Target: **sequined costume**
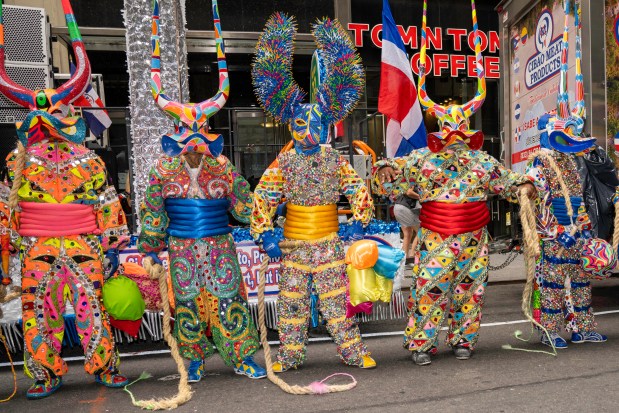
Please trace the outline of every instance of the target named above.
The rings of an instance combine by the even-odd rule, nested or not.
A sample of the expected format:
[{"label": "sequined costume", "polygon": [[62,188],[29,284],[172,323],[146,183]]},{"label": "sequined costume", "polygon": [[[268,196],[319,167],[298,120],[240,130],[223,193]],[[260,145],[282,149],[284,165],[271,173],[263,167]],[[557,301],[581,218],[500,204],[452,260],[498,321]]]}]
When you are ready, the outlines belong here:
[{"label": "sequined costume", "polygon": [[[86,131],[85,121],[76,115],[70,104],[83,93],[90,79],[90,65],[69,1],[63,0],[62,4],[76,61],[76,73],[65,83],[56,89],[31,91],[13,82],[5,73],[3,27],[0,13],[0,91],[8,98],[30,110],[24,121],[17,124],[18,149],[8,157],[9,176],[12,180],[21,173],[21,177],[12,183],[18,197],[18,205],[12,205],[11,197],[2,200],[3,223],[13,232],[12,237],[18,240],[22,267],[22,282],[23,326],[25,345],[25,372],[36,381],[26,393],[28,398],[45,398],[58,389],[68,366],[60,355],[63,338],[65,301],[70,301],[75,310],[76,326],[85,355],[85,371],[95,375],[96,381],[110,387],[123,386],[129,381],[117,371],[119,361],[109,320],[102,302],[103,269],[102,262],[104,253],[116,252],[130,240],[125,218],[113,186],[109,186],[105,166],[101,159],[82,145]],[[63,116],[59,110],[65,104],[69,113]]]},{"label": "sequined costume", "polygon": [[[571,110],[567,88],[568,16],[570,12],[570,1],[564,1],[565,21],[562,46],[560,81],[556,110],[539,118],[537,127],[541,132],[540,139],[541,151],[527,163],[527,173],[534,181],[540,195],[540,201],[537,207],[537,229],[541,245],[541,255],[536,265],[536,277],[533,294],[533,317],[550,333],[555,347],[566,347],[566,342],[556,334],[564,327],[568,331],[581,336],[585,334],[585,341],[605,341],[606,337],[593,332],[595,325],[591,304],[591,293],[590,278],[585,272],[581,263],[585,244],[591,237],[591,224],[583,199],[583,183],[575,160],[595,148],[595,138],[585,137],[583,133],[585,113],[584,88],[581,70],[581,37],[580,3],[575,1],[576,51],[575,101]],[[564,196],[569,196],[573,212],[571,216]],[[558,172],[562,177],[566,187],[560,184]],[[601,340],[587,340],[592,334]],[[552,169],[552,159],[559,170]],[[573,334],[572,341],[580,342],[580,336],[575,340]]]},{"label": "sequined costume", "polygon": [[555,173],[550,166],[546,158],[538,156],[527,165],[527,174],[533,179],[540,194],[541,201],[538,207],[537,231],[540,237],[542,255],[536,263],[536,278],[533,295],[533,317],[550,332],[559,332],[563,327],[572,332],[585,332],[594,330],[594,317],[591,307],[591,288],[589,278],[584,272],[580,261],[584,241],[583,232],[590,231],[591,225],[582,198],[582,188],[573,155],[547,149],[542,150],[551,156],[563,174],[563,178],[568,188],[574,211],[574,222],[578,229],[574,235],[577,239],[573,246],[566,248],[556,239],[563,233],[570,232],[571,222],[559,209],[565,209],[564,198]]},{"label": "sequined costume", "polygon": [[[413,272],[416,279],[409,303],[410,317],[405,332],[405,347],[412,351],[427,351],[436,345],[439,331],[446,317],[449,329],[447,340],[450,345],[464,344],[473,348],[478,339],[478,332],[487,277],[488,253],[488,235],[485,225],[489,220],[484,220],[472,231],[453,230],[449,226],[464,228],[467,224],[456,222],[450,223],[447,217],[434,230],[424,210],[425,203],[442,203],[455,206],[478,203],[484,208],[488,193],[501,195],[514,202],[515,196],[511,186],[529,182],[526,178],[505,168],[485,152],[471,149],[464,144],[454,143],[435,153],[426,148],[413,151],[408,157],[377,162],[377,170],[387,165],[403,172],[401,178],[395,182],[390,192],[394,196],[404,193],[411,186],[420,195],[421,211],[421,227],[418,234],[420,240]],[[470,220],[474,217],[467,212],[462,212],[462,220]],[[381,192],[380,184],[375,180],[375,192]]]},{"label": "sequined costume", "polygon": [[[431,101],[425,90],[426,4],[424,0],[419,98],[423,106],[438,117],[440,132],[428,135],[428,148],[417,149],[405,157],[379,161],[375,166],[373,189],[375,193],[395,197],[412,188],[420,195],[421,210],[418,248],[415,252],[414,278],[409,305],[410,311],[404,337],[404,347],[412,351],[415,361],[415,352],[435,353],[439,330],[447,318],[448,328],[447,343],[453,347],[459,346],[472,350],[478,340],[482,307],[487,278],[488,252],[488,234],[486,226],[490,219],[486,203],[488,194],[496,194],[515,202],[516,194],[512,187],[528,182],[528,178],[508,170],[486,152],[479,150],[483,142],[483,133],[469,129],[469,118],[481,105],[485,97],[485,82],[483,68],[478,64],[478,92],[472,100],[463,105],[441,106]],[[383,167],[389,167],[401,172],[393,182],[382,183],[379,177]],[[475,36],[476,61],[481,62],[479,37]],[[474,30],[477,34],[474,4],[472,1]]]},{"label": "sequined costume", "polygon": [[143,253],[158,253],[167,246],[170,259],[170,272],[175,299],[175,318],[174,333],[181,355],[191,361],[189,368],[189,382],[199,381],[204,373],[204,361],[217,351],[227,365],[232,366],[238,374],[244,374],[252,378],[260,378],[266,375],[265,371],[253,361],[252,357],[259,347],[258,335],[248,309],[242,275],[228,220],[228,211],[239,221],[247,223],[251,212],[252,198],[248,183],[222,153],[223,147],[223,136],[208,133],[208,119],[224,106],[229,94],[229,80],[217,4],[216,0],[212,1],[216,48],[219,67],[219,90],[214,97],[199,103],[179,103],[167,96],[162,88],[160,74],[159,1],[153,0],[151,83],[152,96],[159,107],[175,121],[175,133],[162,136],[162,148],[167,156],[160,158],[151,170],[145,200],[141,210],[142,227],[137,248]]},{"label": "sequined costume", "polygon": [[[141,212],[142,228],[137,248],[143,253],[160,252],[167,246],[170,258],[170,271],[175,299],[175,318],[174,333],[179,343],[181,355],[190,360],[203,360],[214,354],[215,347],[227,365],[234,366],[246,357],[254,354],[259,346],[257,333],[248,310],[241,270],[237,258],[234,242],[230,234],[197,238],[165,237],[169,221],[166,212],[166,199],[221,199],[230,201],[232,215],[241,222],[248,222],[252,201],[248,183],[225,157],[203,156],[201,165],[193,170],[181,156],[161,158],[151,171],[145,205]],[[212,344],[208,337],[209,330],[212,335]]]},{"label": "sequined costume", "polygon": [[[345,318],[346,298],[346,282],[343,244],[337,235],[331,231],[331,239],[319,242],[308,241],[306,245],[282,257],[283,264],[279,280],[279,293],[277,305],[279,331],[281,344],[277,358],[286,368],[302,364],[305,358],[311,286],[315,288],[319,296],[321,312],[327,323],[327,328],[337,344],[340,356],[347,364],[360,365],[362,356],[369,353],[352,318]],[[254,209],[251,222],[251,231],[257,239],[266,231],[273,229],[272,218],[282,197],[286,198],[289,205],[313,206],[334,205],[342,192],[349,200],[354,218],[367,225],[372,217],[373,202],[364,183],[348,162],[331,147],[323,146],[319,152],[308,156],[291,151],[280,154],[277,159],[265,172],[254,192]]]},{"label": "sequined costume", "polygon": [[[295,149],[280,154],[264,173],[254,192],[254,205],[251,221],[251,230],[254,237],[271,257],[282,257],[277,306],[279,335],[281,343],[273,370],[279,372],[301,365],[305,358],[308,326],[310,315],[310,293],[313,287],[318,294],[320,310],[327,323],[327,327],[337,346],[340,357],[347,364],[367,368],[375,366],[353,320],[346,317],[346,279],[343,244],[338,235],[337,201],[342,193],[350,202],[356,227],[361,231],[363,226],[368,224],[372,216],[373,202],[365,185],[349,163],[327,144],[328,135],[323,129],[347,116],[360,97],[364,81],[363,73],[359,58],[347,34],[336,20],[323,19],[314,24],[312,31],[318,46],[317,56],[324,64],[321,82],[316,91],[316,103],[302,104],[304,94],[291,74],[293,40],[296,33],[294,18],[276,12],[268,21],[256,48],[256,57],[252,71],[256,94],[263,107],[280,122],[289,123]],[[283,196],[287,199],[287,208],[283,237],[302,242],[302,246],[282,255],[278,245],[280,238],[273,232],[273,217]]]},{"label": "sequined costume", "polygon": [[[22,236],[20,247],[20,257],[22,261],[22,283],[23,323],[27,372],[39,381],[49,379],[49,371],[60,377],[67,372],[67,365],[60,355],[64,331],[64,321],[65,299],[69,299],[75,310],[77,331],[80,336],[85,354],[85,371],[92,375],[118,363],[113,336],[107,315],[101,301],[101,290],[103,283],[102,257],[105,250],[122,248],[129,240],[125,217],[113,186],[108,186],[105,166],[99,157],[85,147],[70,142],[50,139],[28,145],[27,158],[19,191],[20,203],[31,203],[88,205],[93,207],[97,230],[89,234],[62,236]],[[26,214],[15,214],[11,227],[17,234],[22,233],[25,225],[21,218]],[[15,151],[7,159],[11,180],[15,169]],[[3,202],[2,209],[8,214],[8,205]],[[57,217],[63,217],[59,211]]]}]

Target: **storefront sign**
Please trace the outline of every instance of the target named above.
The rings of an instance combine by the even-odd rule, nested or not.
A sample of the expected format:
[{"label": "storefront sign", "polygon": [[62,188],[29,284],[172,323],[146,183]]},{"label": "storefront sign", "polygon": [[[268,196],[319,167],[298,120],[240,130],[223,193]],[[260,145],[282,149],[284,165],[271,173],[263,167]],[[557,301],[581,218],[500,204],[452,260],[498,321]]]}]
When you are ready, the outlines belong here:
[{"label": "storefront sign", "polygon": [[[428,50],[440,51],[449,48],[455,53],[428,52],[427,72],[437,77],[444,76],[458,77],[464,70],[469,77],[476,77],[474,49],[475,36],[473,31],[461,28],[428,27],[426,31],[428,43]],[[354,41],[356,47],[364,47],[364,34],[369,33],[372,44],[376,47],[382,47],[381,33],[383,24],[378,24],[371,27],[366,23],[349,23],[348,28],[352,33]],[[421,40],[420,29],[416,26],[405,27],[398,25],[398,29],[402,37],[404,44],[414,50],[419,50]],[[482,52],[497,54],[499,47],[499,37],[496,31],[485,32],[480,30],[479,34]],[[484,65],[487,78],[500,78],[499,56],[484,56]],[[414,74],[419,74],[419,64],[420,52],[415,52],[410,59]]]},{"label": "storefront sign", "polygon": [[[524,172],[529,155],[539,149],[539,138],[540,132],[537,127],[539,117],[555,109],[558,90],[561,59],[564,14],[561,2],[550,0],[543,0],[510,29],[510,79],[513,89],[510,98],[512,167],[515,171]],[[569,18],[570,51],[568,49],[568,84],[570,99],[573,99],[574,76],[575,72],[574,47],[575,34],[573,14]]]}]

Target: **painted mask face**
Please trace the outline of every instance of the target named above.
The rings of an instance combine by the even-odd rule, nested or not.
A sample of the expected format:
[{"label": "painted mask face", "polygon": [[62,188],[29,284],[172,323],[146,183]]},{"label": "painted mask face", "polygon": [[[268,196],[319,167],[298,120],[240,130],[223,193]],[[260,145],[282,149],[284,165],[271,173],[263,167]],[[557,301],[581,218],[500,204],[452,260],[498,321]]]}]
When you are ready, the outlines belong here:
[{"label": "painted mask face", "polygon": [[209,116],[214,112],[203,109],[200,104],[175,104],[175,102],[169,102],[165,108],[166,112],[174,114],[175,130],[173,134],[166,135],[162,136],[162,148],[165,154],[171,156],[177,156],[184,153],[195,152],[200,153],[214,157],[218,157],[223,151],[223,135],[209,133],[208,120]]},{"label": "painted mask face", "polygon": [[557,96],[557,106],[553,113],[544,115],[538,119],[538,129],[543,131],[540,137],[540,146],[566,153],[577,153],[585,151],[595,145],[596,139],[591,137],[586,137],[583,132],[586,112],[585,108],[583,76],[581,70],[581,21],[580,17],[581,11],[579,2],[574,3],[574,18],[576,40],[575,51],[576,68],[575,85],[575,100],[571,103],[567,87],[568,77],[567,52],[569,48],[569,36],[568,17],[571,8],[570,1],[566,0],[564,4],[565,21],[562,41],[561,64],[559,83],[559,90]]},{"label": "painted mask face", "polygon": [[208,119],[217,113],[225,104],[228,98],[230,85],[218,10],[217,0],[212,0],[212,8],[215,33],[215,44],[217,53],[219,77],[219,85],[218,92],[211,98],[198,103],[184,103],[175,101],[163,91],[161,75],[162,65],[160,57],[159,18],[159,0],[153,0],[152,28],[151,41],[152,54],[151,61],[151,93],[157,104],[174,122],[175,129],[174,133],[162,136],[161,144],[164,153],[169,156],[178,156],[185,153],[195,152],[216,158],[222,154],[224,143],[222,135],[209,133]]},{"label": "painted mask face", "polygon": [[483,144],[483,132],[470,129],[470,118],[481,108],[486,96],[486,84],[484,67],[481,52],[481,42],[478,31],[477,17],[474,0],[471,1],[477,78],[477,90],[475,96],[467,102],[461,105],[451,105],[447,106],[436,104],[429,96],[426,89],[426,60],[427,38],[426,32],[427,14],[427,0],[424,0],[422,23],[422,40],[420,56],[420,69],[418,95],[420,104],[427,109],[429,114],[434,115],[438,120],[440,131],[428,134],[428,147],[433,152],[439,152],[446,147],[455,143],[461,143],[473,150],[479,150]]},{"label": "painted mask face", "polygon": [[322,118],[322,112],[317,104],[299,104],[294,109],[293,118],[290,124],[290,130],[294,141],[295,149],[300,153],[308,155],[317,152],[319,148],[322,129],[321,116]]},{"label": "painted mask face", "polygon": [[451,105],[446,108],[445,112],[438,117],[438,124],[440,128],[439,132],[432,133],[428,134],[428,146],[432,152],[438,152],[450,145],[457,143],[464,144],[470,149],[477,150],[481,148],[483,144],[483,133],[480,131],[470,130],[470,122],[461,105]]}]

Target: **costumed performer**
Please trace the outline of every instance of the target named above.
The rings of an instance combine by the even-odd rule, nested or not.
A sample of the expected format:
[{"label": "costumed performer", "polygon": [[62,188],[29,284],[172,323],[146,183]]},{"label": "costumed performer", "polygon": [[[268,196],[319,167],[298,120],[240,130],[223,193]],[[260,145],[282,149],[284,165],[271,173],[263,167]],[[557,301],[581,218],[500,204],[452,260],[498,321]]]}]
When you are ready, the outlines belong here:
[{"label": "costumed performer", "polygon": [[[544,114],[538,121],[538,128],[541,132],[540,141],[541,150],[527,164],[527,174],[533,179],[540,194],[540,201],[537,207],[537,229],[540,239],[541,255],[536,264],[536,274],[533,293],[533,316],[550,334],[542,333],[541,343],[560,349],[567,347],[567,343],[558,333],[564,328],[571,333],[571,341],[575,343],[607,341],[607,337],[594,331],[596,326],[591,305],[591,291],[590,278],[585,272],[581,263],[588,239],[592,239],[591,224],[583,198],[583,188],[577,165],[577,160],[596,148],[596,138],[584,136],[585,108],[583,78],[581,71],[581,35],[580,2],[575,2],[574,12],[576,31],[575,57],[576,61],[575,92],[576,100],[570,110],[567,81],[568,25],[570,2],[566,0],[564,4],[565,22],[562,44],[560,81],[556,109],[552,114]],[[569,214],[561,183],[563,183],[570,199],[573,216]]]},{"label": "costumed performer", "polygon": [[528,178],[503,167],[497,160],[482,150],[483,132],[470,130],[469,118],[482,106],[486,92],[484,71],[474,1],[471,0],[478,84],[477,92],[473,99],[462,105],[441,106],[433,102],[426,93],[426,24],[427,0],[424,0],[419,85],[419,100],[426,110],[438,118],[440,132],[428,134],[428,148],[415,150],[405,157],[379,161],[375,166],[373,185],[375,193],[396,196],[404,193],[413,186],[419,195],[421,206],[419,238],[413,271],[414,278],[409,305],[410,311],[404,337],[404,347],[412,352],[412,359],[418,365],[431,364],[431,355],[436,354],[438,334],[446,318],[448,326],[447,344],[451,346],[457,359],[469,359],[478,340],[482,306],[487,279],[488,251],[488,234],[486,226],[490,219],[487,203],[488,193],[496,194],[515,202],[519,185],[531,197],[536,197],[535,189]]},{"label": "costumed performer", "polygon": [[236,373],[255,379],[265,377],[267,372],[252,359],[259,346],[258,334],[248,309],[245,288],[228,217],[228,211],[239,221],[248,223],[251,212],[252,198],[248,182],[239,174],[229,160],[223,154],[223,135],[208,133],[208,119],[224,106],[229,94],[229,80],[217,4],[216,0],[212,2],[219,75],[219,90],[215,96],[200,103],[180,103],[174,101],[164,93],[161,84],[160,71],[159,0],[153,0],[153,17],[151,77],[152,94],[158,106],[174,120],[175,133],[161,137],[164,154],[151,170],[144,204],[141,209],[142,228],[138,242],[138,251],[148,254],[159,264],[157,254],[167,247],[170,259],[170,272],[175,300],[174,336],[178,342],[181,356],[189,360],[189,382],[198,382],[205,374],[205,360],[217,351],[227,365],[232,367]]},{"label": "costumed performer", "polygon": [[[3,199],[0,205],[2,225],[11,230],[13,239],[19,245],[22,275],[23,333],[25,344],[25,373],[35,381],[25,395],[30,399],[47,397],[58,389],[68,368],[60,354],[63,340],[65,301],[69,299],[75,310],[76,325],[85,356],[84,366],[87,373],[95,375],[95,381],[109,387],[122,387],[129,381],[118,371],[119,359],[108,315],[103,305],[101,296],[104,278],[103,253],[114,263],[118,262],[118,250],[128,244],[129,236],[125,218],[114,187],[109,185],[105,165],[99,157],[82,145],[86,132],[85,120],[75,115],[70,103],[83,94],[90,81],[90,65],[69,0],[61,0],[76,62],[76,71],[67,82],[58,88],[32,91],[12,81],[6,74],[3,25],[0,19],[0,91],[9,99],[30,110],[24,121],[17,124],[18,147],[7,159],[12,188],[8,199]],[[69,106],[68,116],[63,116],[61,106]]]},{"label": "costumed performer", "polygon": [[[344,119],[360,98],[364,83],[364,75],[360,60],[348,35],[337,20],[323,19],[313,25],[313,33],[324,68],[325,76],[318,89],[316,103],[310,104],[302,103],[305,94],[292,77],[292,53],[296,27],[294,18],[277,12],[268,21],[258,41],[252,73],[255,91],[263,108],[279,122],[289,123],[295,149],[280,154],[264,173],[254,192],[254,206],[251,221],[252,235],[271,258],[281,257],[283,263],[279,279],[279,293],[277,302],[278,328],[281,343],[273,371],[282,372],[301,365],[305,359],[308,323],[310,315],[310,292],[313,286],[319,296],[319,308],[327,324],[327,328],[337,345],[339,355],[346,364],[363,368],[373,368],[376,364],[361,339],[359,330],[353,319],[346,317],[346,292],[347,286],[345,257],[343,244],[337,234],[338,228],[337,202],[341,192],[349,199],[354,218],[348,238],[355,240],[363,238],[363,227],[368,224],[373,214],[373,201],[363,181],[348,162],[323,140],[328,134],[321,132],[324,125],[332,124]],[[283,196],[287,199],[286,218],[283,235],[286,239],[304,241],[303,246],[283,255],[278,244],[282,240],[273,229],[273,217]]]}]

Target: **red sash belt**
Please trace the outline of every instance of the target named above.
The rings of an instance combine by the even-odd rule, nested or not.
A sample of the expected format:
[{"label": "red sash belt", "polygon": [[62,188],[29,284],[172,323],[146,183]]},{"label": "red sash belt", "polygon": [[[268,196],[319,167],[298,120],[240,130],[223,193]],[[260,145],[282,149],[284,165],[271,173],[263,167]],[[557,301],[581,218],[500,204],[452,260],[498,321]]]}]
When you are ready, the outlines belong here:
[{"label": "red sash belt", "polygon": [[20,216],[18,233],[22,236],[54,237],[87,234],[99,234],[100,230],[98,228],[93,206],[81,204],[58,204],[27,202],[20,202],[21,212]]},{"label": "red sash belt", "polygon": [[421,227],[443,234],[452,235],[475,231],[480,229],[487,225],[490,220],[490,215],[485,201],[463,203],[458,204],[432,201],[424,203],[422,205],[420,216]]}]

